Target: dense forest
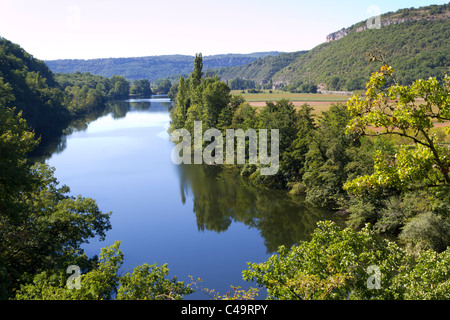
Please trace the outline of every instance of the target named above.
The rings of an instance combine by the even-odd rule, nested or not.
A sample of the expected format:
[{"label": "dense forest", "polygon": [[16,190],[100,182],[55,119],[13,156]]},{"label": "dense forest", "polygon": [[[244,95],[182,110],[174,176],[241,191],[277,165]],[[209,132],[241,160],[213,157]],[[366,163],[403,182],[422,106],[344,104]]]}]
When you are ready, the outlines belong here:
[{"label": "dense forest", "polygon": [[[273,81],[272,79],[275,74],[295,61],[302,55],[308,51],[298,51],[300,52],[282,53],[276,56],[262,57],[252,62],[252,63],[239,66],[224,68],[213,70],[215,75],[216,74],[224,81],[236,79],[236,78],[245,79],[249,81],[254,81],[258,86],[269,86],[266,88],[271,89],[273,85]],[[250,87],[245,87],[245,89],[252,88]]]},{"label": "dense forest", "polygon": [[[161,56],[155,56],[128,58],[111,58],[80,60],[73,59],[44,61],[54,73],[61,73],[88,72],[106,77],[110,77],[114,75],[121,75],[130,81],[142,79],[147,79],[152,82],[161,79],[188,74],[192,71],[194,56],[180,55],[165,55]],[[259,58],[270,56],[277,56],[280,52],[265,52],[245,54],[228,54],[204,56],[205,69],[214,69],[247,64]]]}]

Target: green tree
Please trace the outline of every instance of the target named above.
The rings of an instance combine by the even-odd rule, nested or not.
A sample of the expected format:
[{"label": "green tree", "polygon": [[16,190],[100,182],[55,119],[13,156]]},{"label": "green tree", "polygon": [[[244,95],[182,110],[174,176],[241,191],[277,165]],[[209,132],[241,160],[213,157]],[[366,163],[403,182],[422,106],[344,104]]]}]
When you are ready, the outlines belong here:
[{"label": "green tree", "polygon": [[37,144],[33,134],[28,129],[24,120],[12,110],[4,107],[0,107],[0,167],[1,171],[0,184],[0,281],[2,298],[11,295],[20,284],[29,281],[29,276],[45,270],[56,268],[74,257],[75,252],[80,252],[82,244],[95,237],[103,238],[110,227],[109,220],[109,213],[102,213],[93,199],[78,196],[74,197],[69,195],[70,189],[66,186],[59,186],[57,181],[53,174],[53,169],[44,164],[31,165],[28,159],[28,154]]},{"label": "green tree", "polygon": [[414,81],[411,85],[400,85],[396,80],[393,69],[386,64],[381,67],[380,72],[373,73],[368,83],[365,97],[354,96],[346,103],[353,117],[348,127],[348,132],[354,134],[388,138],[393,142],[390,148],[377,148],[373,155],[373,171],[351,178],[344,184],[344,188],[352,198],[353,205],[349,208],[351,225],[358,226],[371,221],[380,232],[388,232],[399,237],[401,241],[405,242],[409,250],[416,251],[423,249],[445,250],[450,243],[449,230],[449,220],[450,210],[448,206],[449,184],[450,152],[442,139],[446,135],[437,135],[434,127],[436,123],[445,123],[450,119],[449,80],[446,76],[441,82],[434,78]]},{"label": "green tree", "polygon": [[[362,176],[345,184],[346,190],[351,193],[372,192],[388,192],[393,189],[402,191],[425,188],[437,188],[450,186],[450,152],[439,140],[438,136],[434,132],[434,123],[442,123],[450,120],[450,96],[449,92],[450,80],[447,76],[441,84],[435,77],[427,80],[418,80],[409,86],[404,86],[396,83],[392,68],[384,64],[379,72],[373,73],[367,85],[366,97],[362,98],[357,95],[353,96],[347,104],[353,118],[347,131],[359,134],[374,135],[378,136],[383,135],[398,136],[406,139],[407,143],[399,145],[397,151],[393,156],[378,151],[375,157],[374,174]],[[380,128],[374,132],[368,131],[371,127]],[[387,81],[388,77],[394,81],[391,86]]]},{"label": "green tree", "polygon": [[200,84],[202,80],[203,76],[203,70],[202,72],[203,66],[203,60],[202,55],[203,54],[199,53],[195,55],[194,64],[194,68],[190,75],[190,81],[192,88],[193,89],[197,88]]},{"label": "green tree", "polygon": [[226,129],[231,128],[233,117],[233,112],[231,106],[228,105],[224,108],[223,108],[219,115],[217,123],[217,129],[222,130],[220,131],[225,132]]},{"label": "green tree", "polygon": [[291,300],[345,300],[349,299],[366,300],[442,299],[447,300],[450,296],[450,285],[448,278],[450,255],[449,249],[439,254],[430,250],[420,252],[417,256],[410,255],[396,243],[380,237],[368,225],[358,231],[351,228],[340,229],[334,222],[324,221],[318,223],[310,241],[303,241],[290,248],[280,247],[279,253],[272,256],[264,263],[248,263],[248,269],[243,271],[243,278],[248,281],[255,281],[258,285],[267,289],[268,299]]},{"label": "green tree", "polygon": [[[23,208],[22,195],[31,190],[33,176],[29,169],[30,163],[28,156],[31,151],[37,146],[38,142],[22,117],[20,111],[17,115],[14,110],[0,105],[0,211],[2,218],[1,222],[9,220],[16,221],[19,217],[20,213]],[[2,240],[1,245],[5,244]]]},{"label": "green tree", "polygon": [[290,147],[293,140],[295,139],[297,131],[297,124],[298,116],[292,102],[286,99],[274,102],[268,100],[265,105],[258,114],[258,128],[270,130],[271,129],[278,129],[280,136],[280,154],[281,154]]},{"label": "green tree", "polygon": [[167,94],[169,98],[173,101],[175,101],[178,93],[179,81],[174,83],[173,83],[170,88],[169,92]]},{"label": "green tree", "polygon": [[175,104],[171,112],[171,118],[172,118],[170,130],[181,128],[186,128],[192,133],[194,121],[202,121],[205,128],[213,128],[217,126],[222,111],[228,107],[231,99],[230,90],[228,86],[216,76],[212,77],[202,78],[202,61],[201,54],[196,56],[194,69],[186,81],[183,76],[180,79]]},{"label": "green tree", "polygon": [[265,106],[257,113],[256,129],[264,129],[268,131],[268,142],[271,138],[271,131],[273,129],[278,130],[279,138],[279,168],[276,174],[263,176],[264,175],[259,175],[258,171],[251,175],[250,178],[254,184],[266,187],[285,188],[289,178],[286,173],[285,169],[287,152],[290,152],[292,143],[295,139],[298,128],[298,115],[294,107],[293,103],[286,99],[283,99],[275,102],[267,101]]},{"label": "green tree", "polygon": [[340,104],[333,105],[319,117],[317,127],[311,134],[308,151],[305,155],[305,166],[302,180],[306,187],[306,197],[307,201],[315,205],[333,210],[339,208],[346,200],[346,194],[342,187],[347,180],[349,173],[346,168],[353,160],[348,153],[350,149],[359,147],[360,142],[355,139],[356,135],[350,135],[346,134],[346,125],[350,119],[350,115],[345,105]]},{"label": "green tree", "polygon": [[297,132],[295,138],[291,144],[291,148],[285,151],[281,168],[289,178],[289,183],[301,182],[305,169],[306,155],[308,151],[312,132],[316,127],[314,117],[312,113],[313,108],[307,104],[303,104],[297,112],[298,117],[297,126]]},{"label": "green tree", "polygon": [[[342,230],[332,222],[319,222],[317,229],[313,232],[311,241],[305,241],[289,249],[281,247],[278,255],[274,255],[265,262],[259,264],[255,263],[249,264],[248,270],[244,271],[244,279],[248,281],[255,281],[266,288],[271,299],[327,300],[332,299],[388,299],[393,297],[390,288],[398,265],[402,264],[405,259],[405,253],[392,242],[375,237],[373,232],[368,227],[357,232],[349,228]],[[382,276],[380,289],[371,290],[367,285],[368,278],[371,276],[369,267],[373,265],[378,267]]]},{"label": "green tree", "polygon": [[251,106],[248,102],[243,102],[236,108],[233,114],[232,123],[232,127],[235,129],[242,129],[245,131],[249,129],[257,127],[257,119],[256,115],[257,115],[255,108]]},{"label": "green tree", "polygon": [[113,99],[124,99],[128,98],[130,90],[130,85],[128,81],[122,76],[115,75],[109,78],[111,88],[109,92],[109,97]]},{"label": "green tree", "polygon": [[174,105],[171,111],[171,119],[170,130],[178,129],[184,127],[187,115],[187,111],[191,104],[191,100],[189,88],[190,88],[189,79],[185,81],[184,77],[180,77],[177,94],[175,98]]},{"label": "green tree", "polygon": [[168,94],[172,85],[171,81],[168,79],[163,79],[159,84],[156,89],[156,92],[160,94]]},{"label": "green tree", "polygon": [[150,87],[150,83],[149,80],[145,79],[140,79],[134,81],[132,86],[130,88],[130,92],[132,92],[135,94],[140,95],[143,97],[149,97],[152,95],[152,91]]},{"label": "green tree", "polygon": [[245,98],[241,95],[232,95],[230,101],[230,106],[233,112],[235,112],[240,105],[245,102],[246,102]]},{"label": "green tree", "polygon": [[169,272],[167,265],[158,266],[145,264],[135,267],[132,273],[118,274],[123,262],[124,255],[120,248],[120,242],[116,241],[113,245],[102,249],[98,263],[93,269],[80,275],[79,288],[71,288],[67,286],[68,276],[65,272],[53,273],[43,272],[36,275],[30,284],[22,285],[16,294],[14,299],[23,300],[114,300],[178,300],[193,292],[189,286],[185,286],[183,282],[177,281],[176,277],[169,280],[165,278]]},{"label": "green tree", "polygon": [[218,77],[213,78],[207,78],[202,85],[201,91],[202,99],[202,104],[206,113],[205,118],[206,125],[210,128],[216,127],[219,116],[223,110],[227,107],[230,101],[231,97],[230,92],[230,88],[222,81],[220,81]]}]

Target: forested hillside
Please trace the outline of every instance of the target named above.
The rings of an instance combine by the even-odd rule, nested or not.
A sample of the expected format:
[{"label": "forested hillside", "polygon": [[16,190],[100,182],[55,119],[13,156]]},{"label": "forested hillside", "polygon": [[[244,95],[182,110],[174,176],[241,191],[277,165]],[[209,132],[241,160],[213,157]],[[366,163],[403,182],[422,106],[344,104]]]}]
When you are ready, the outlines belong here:
[{"label": "forested hillside", "polygon": [[450,57],[450,4],[417,8],[403,9],[394,12],[383,14],[381,18],[381,28],[367,29],[365,21],[359,22],[349,28],[340,30],[334,41],[325,42],[306,52],[302,52],[282,54],[276,57],[268,57],[256,60],[250,64],[237,67],[214,70],[223,80],[241,78],[242,79],[253,80],[260,84],[271,82],[277,84],[311,83],[316,85],[323,84],[328,90],[344,90],[351,91],[364,88],[364,84],[368,81],[371,73],[379,69],[382,64],[370,64],[366,54],[379,49],[385,55],[386,61],[397,70],[397,79],[400,83],[409,84],[415,79],[433,76],[441,78],[450,66],[449,55]]},{"label": "forested hillside", "polygon": [[70,116],[68,109],[64,107],[64,96],[57,84],[52,73],[43,61],[38,60],[23,50],[20,46],[0,37],[0,82],[8,92],[1,92],[2,98],[23,112],[23,116],[27,121],[28,125],[32,127],[36,132],[38,136],[42,135],[46,136],[54,134],[63,127]]},{"label": "forested hillside", "polygon": [[87,73],[59,74],[54,74],[43,61],[36,59],[17,44],[0,37],[0,86],[1,102],[10,107],[15,107],[17,112],[21,112],[29,127],[43,140],[58,136],[71,120],[105,108],[105,102],[109,99],[123,99],[128,97],[130,92],[130,83],[122,76],[113,76],[108,78]]},{"label": "forested hillside", "polygon": [[[55,73],[89,72],[93,74],[108,77],[115,75],[122,75],[128,80],[148,79],[149,81],[176,76],[183,74],[188,74],[192,71],[192,67],[194,60],[194,56],[184,55],[164,55],[157,56],[122,58],[88,59],[89,60],[70,59],[45,61],[51,70]],[[270,55],[275,56],[280,52],[265,52],[246,54],[229,54],[205,56],[204,61],[205,70],[242,65],[250,63],[258,58],[265,57]]]},{"label": "forested hillside", "polygon": [[282,53],[276,56],[270,56],[258,59],[249,64],[233,67],[219,69],[214,71],[222,80],[230,80],[238,78],[252,80],[259,84],[264,84],[272,82],[272,77],[278,72],[285,67],[296,61],[299,57],[308,51],[297,51],[299,52],[286,53]]},{"label": "forested hillside", "polygon": [[382,50],[388,63],[398,70],[397,79],[401,84],[409,84],[415,79],[433,76],[441,78],[448,69],[450,65],[448,58],[450,54],[450,19],[430,21],[424,19],[417,21],[410,21],[399,24],[393,24],[377,29],[373,29],[352,33],[338,40],[319,45],[304,55],[300,56],[297,60],[274,75],[273,81],[290,82],[294,80],[300,80],[312,82],[317,84],[323,83],[331,90],[349,90],[362,89],[369,78],[371,73],[379,69],[380,65],[369,64],[366,53],[377,50]]}]

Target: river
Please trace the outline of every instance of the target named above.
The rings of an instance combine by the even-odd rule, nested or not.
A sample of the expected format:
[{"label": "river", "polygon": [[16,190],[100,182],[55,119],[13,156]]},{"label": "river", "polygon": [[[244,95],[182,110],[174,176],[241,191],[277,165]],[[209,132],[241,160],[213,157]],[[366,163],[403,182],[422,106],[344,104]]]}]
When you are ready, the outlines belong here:
[{"label": "river", "polygon": [[[256,285],[242,280],[242,271],[247,268],[247,262],[263,262],[282,245],[288,246],[307,239],[318,220],[327,214],[305,205],[301,200],[294,201],[283,192],[257,190],[247,185],[230,170],[217,166],[195,165],[175,165],[171,160],[172,143],[167,132],[170,120],[169,111],[172,102],[163,96],[150,99],[140,99],[109,103],[108,111],[86,125],[79,126],[62,138],[58,146],[45,161],[55,168],[55,175],[60,183],[70,186],[71,194],[94,198],[103,212],[112,212],[111,221],[112,229],[108,231],[105,241],[94,240],[83,246],[89,257],[98,254],[101,248],[120,240],[125,257],[122,271],[126,272],[143,263],[167,264],[170,271],[169,277],[177,276],[178,280],[190,281],[189,276],[203,279],[201,285],[223,294],[230,290],[230,286],[240,286],[244,289]],[[186,299],[208,299],[201,292],[186,297]]]}]

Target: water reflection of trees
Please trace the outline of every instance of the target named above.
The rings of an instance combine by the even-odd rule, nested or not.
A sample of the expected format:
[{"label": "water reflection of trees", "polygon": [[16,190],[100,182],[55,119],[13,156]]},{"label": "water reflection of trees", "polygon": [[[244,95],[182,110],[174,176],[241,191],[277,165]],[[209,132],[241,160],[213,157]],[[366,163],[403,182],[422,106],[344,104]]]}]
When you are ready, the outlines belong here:
[{"label": "water reflection of trees", "polygon": [[327,217],[327,213],[307,205],[300,199],[293,200],[285,191],[271,190],[258,190],[245,184],[232,168],[224,168],[219,166],[179,165],[182,201],[188,196],[192,196],[193,206],[199,230],[207,230],[222,232],[228,229],[232,222],[240,222],[252,228],[258,229],[265,242],[268,252],[275,252],[280,245],[290,246],[303,240],[307,240],[315,227],[318,221]]},{"label": "water reflection of trees", "polygon": [[90,123],[95,120],[104,115],[108,114],[108,109],[106,106],[104,110],[97,110],[86,115],[81,118],[76,119],[70,122],[67,128],[65,128],[60,136],[51,137],[46,141],[41,142],[31,156],[31,160],[38,162],[43,162],[50,158],[54,154],[58,154],[64,151],[67,146],[67,137],[73,133],[78,132],[85,131]]},{"label": "water reflection of trees", "polygon": [[137,100],[115,101],[108,101],[103,110],[97,110],[86,115],[81,118],[76,119],[71,122],[67,128],[63,130],[63,134],[59,136],[51,137],[48,141],[42,142],[31,156],[34,161],[44,162],[54,154],[58,154],[65,150],[67,143],[67,137],[75,132],[85,131],[88,127],[90,123],[100,118],[109,114],[115,119],[124,118],[129,111],[154,111],[169,110],[172,103],[167,99],[163,99],[159,101],[152,101],[152,99],[135,99]]}]

